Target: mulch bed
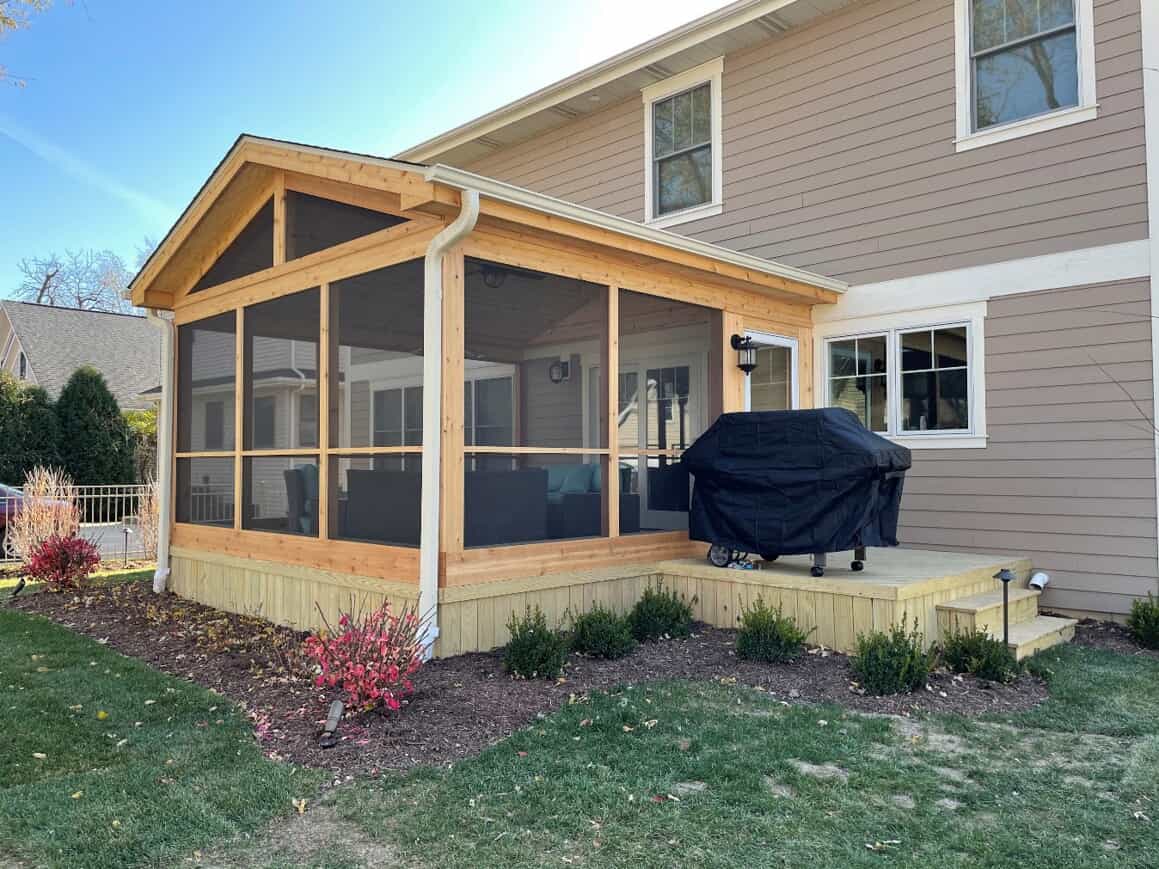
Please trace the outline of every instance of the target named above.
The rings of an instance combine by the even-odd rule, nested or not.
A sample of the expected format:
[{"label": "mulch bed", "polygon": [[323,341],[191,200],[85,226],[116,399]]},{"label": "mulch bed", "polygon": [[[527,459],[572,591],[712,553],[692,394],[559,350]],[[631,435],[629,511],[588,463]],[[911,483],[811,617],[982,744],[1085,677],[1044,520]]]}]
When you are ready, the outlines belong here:
[{"label": "mulch bed", "polygon": [[1159,650],[1151,650],[1137,644],[1131,636],[1126,626],[1115,622],[1090,619],[1083,619],[1076,626],[1074,643],[1124,654],[1159,659]]},{"label": "mulch bed", "polygon": [[934,673],[925,692],[887,697],[866,696],[857,692],[847,657],[817,649],[789,664],[767,665],[739,661],[734,654],[735,632],[699,625],[692,638],[643,645],[625,659],[604,662],[573,655],[564,681],[516,681],[503,674],[500,653],[470,654],[429,663],[416,677],[416,692],[401,714],[360,713],[343,721],[339,746],[325,751],[316,745],[329,701],[338,694],[316,687],[301,675],[300,634],[255,618],[228,614],[174,596],[153,594],[148,583],[135,582],[63,594],[40,593],[16,599],[13,608],[40,614],[167,673],[199,683],[243,704],[255,722],[255,733],[271,756],[328,769],[340,776],[447,763],[474,754],[569,701],[570,696],[663,679],[705,680],[754,686],[788,702],[832,702],[863,712],[906,715],[916,712],[949,712],[967,715],[1024,710],[1036,706],[1048,695],[1045,684],[1026,674],[1010,685],[998,685],[968,676]]}]

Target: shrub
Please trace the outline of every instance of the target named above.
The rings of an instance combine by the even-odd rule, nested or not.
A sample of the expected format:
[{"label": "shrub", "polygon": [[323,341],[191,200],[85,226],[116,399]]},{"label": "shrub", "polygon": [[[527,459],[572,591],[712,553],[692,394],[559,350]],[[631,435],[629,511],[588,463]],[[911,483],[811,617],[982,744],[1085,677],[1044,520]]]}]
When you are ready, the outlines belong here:
[{"label": "shrub", "polygon": [[29,471],[38,466],[54,466],[59,464],[59,433],[54,407],[46,392],[41,388],[21,383],[6,372],[0,372],[0,445],[0,483],[20,485]]},{"label": "shrub", "polygon": [[647,588],[628,616],[632,634],[640,642],[668,637],[686,637],[691,633],[692,613],[691,605],[671,590],[659,586]]},{"label": "shrub", "polygon": [[507,672],[521,678],[539,678],[552,679],[559,675],[566,661],[568,650],[568,642],[564,633],[549,628],[544,614],[537,606],[534,611],[528,606],[522,619],[513,612],[507,626],[511,636],[504,653],[504,666]]},{"label": "shrub", "polygon": [[573,625],[572,644],[575,650],[593,657],[612,659],[620,658],[631,652],[636,645],[627,617],[621,616],[597,604],[591,611],[576,618]]},{"label": "shrub", "polygon": [[866,691],[878,695],[902,693],[920,689],[924,684],[934,661],[934,654],[923,652],[923,636],[918,632],[916,618],[912,632],[906,632],[904,622],[893,626],[888,633],[878,632],[858,636],[857,652],[852,661],[852,667]]},{"label": "shrub", "polygon": [[25,573],[30,580],[44,582],[51,591],[62,591],[82,587],[86,582],[91,572],[101,560],[96,547],[89,541],[72,534],[68,536],[59,536],[54,534],[42,542],[33,552],[25,567]]},{"label": "shrub", "polygon": [[94,368],[86,366],[75,371],[63,389],[56,404],[57,418],[59,422],[63,464],[76,485],[106,485],[131,483],[134,478],[133,443],[128,426],[102,375]]},{"label": "shrub", "polygon": [[951,670],[958,673],[969,673],[995,682],[1009,682],[1020,672],[1015,656],[1004,642],[980,630],[968,632],[953,633],[945,640],[941,651],[942,659]]},{"label": "shrub", "polygon": [[334,630],[322,614],[325,631],[309,636],[305,642],[305,654],[319,666],[315,681],[316,686],[342,687],[348,706],[368,710],[381,705],[392,711],[398,710],[403,700],[413,693],[412,677],[423,665],[422,631],[424,626],[414,609],[406,607],[395,615],[388,600],[371,611],[342,612],[338,621],[338,630]]},{"label": "shrub", "polygon": [[62,472],[49,468],[37,467],[30,472],[24,482],[23,493],[19,508],[7,526],[7,546],[27,564],[45,541],[52,537],[66,538],[75,536],[79,529],[80,518],[72,481]]},{"label": "shrub", "polygon": [[804,632],[792,617],[783,616],[780,606],[773,610],[759,597],[751,608],[746,608],[740,617],[741,624],[737,637],[737,656],[743,659],[772,663],[787,661],[801,654],[806,638],[813,629]]},{"label": "shrub", "polygon": [[1135,641],[1146,648],[1159,649],[1159,602],[1149,593],[1146,601],[1138,600],[1133,602],[1127,624],[1131,635]]}]

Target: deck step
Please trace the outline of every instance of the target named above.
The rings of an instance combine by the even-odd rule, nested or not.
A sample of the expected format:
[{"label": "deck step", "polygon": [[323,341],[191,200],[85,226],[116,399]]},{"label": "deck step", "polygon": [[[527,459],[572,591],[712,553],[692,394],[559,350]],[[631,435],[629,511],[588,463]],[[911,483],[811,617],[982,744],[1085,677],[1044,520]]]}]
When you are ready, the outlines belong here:
[{"label": "deck step", "polygon": [[[1001,589],[952,600],[937,605],[938,625],[942,638],[957,632],[970,632],[974,630],[1002,631],[1002,593]],[[1039,614],[1037,605],[1040,592],[1035,589],[1011,587],[1009,591],[1009,619],[1011,626],[1033,620]]]},{"label": "deck step", "polygon": [[[1047,616],[1039,616],[1030,621],[1010,625],[1009,647],[1015,654],[1017,660],[1022,660],[1038,652],[1056,645],[1070,641],[1074,636],[1077,620],[1066,618]],[[1003,633],[1000,624],[997,630],[991,630],[991,635],[1000,639]]]}]

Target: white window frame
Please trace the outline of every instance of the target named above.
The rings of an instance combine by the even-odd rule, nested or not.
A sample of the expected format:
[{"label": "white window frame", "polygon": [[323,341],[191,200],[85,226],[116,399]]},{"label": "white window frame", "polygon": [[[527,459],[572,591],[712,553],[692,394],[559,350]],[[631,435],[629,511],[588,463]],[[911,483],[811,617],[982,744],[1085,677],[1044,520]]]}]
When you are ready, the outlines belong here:
[{"label": "white window frame", "polygon": [[[723,57],[719,57],[645,88],[641,92],[644,105],[644,149],[645,223],[656,228],[663,228],[719,214],[723,212],[722,96]],[[711,162],[712,196],[709,202],[662,215],[656,215],[655,207],[652,110],[655,103],[675,94],[706,84],[710,84],[711,130]]]},{"label": "white window frame", "polygon": [[956,137],[954,141],[956,151],[960,152],[1028,135],[1095,119],[1098,111],[1094,46],[1094,23],[1093,0],[1074,0],[1079,105],[990,127],[980,131],[973,130],[973,80],[971,58],[971,18],[972,0],[955,0]]},{"label": "white window frame", "polygon": [[[987,444],[984,325],[987,303],[979,302],[931,310],[927,309],[903,312],[880,317],[818,324],[815,328],[816,346],[815,369],[818,373],[814,384],[818,406],[829,406],[830,342],[885,335],[887,343],[888,431],[880,434],[901,445],[914,449],[943,449],[984,448]],[[968,428],[957,430],[901,431],[901,335],[908,332],[963,326],[967,328],[968,397],[970,424]]]}]

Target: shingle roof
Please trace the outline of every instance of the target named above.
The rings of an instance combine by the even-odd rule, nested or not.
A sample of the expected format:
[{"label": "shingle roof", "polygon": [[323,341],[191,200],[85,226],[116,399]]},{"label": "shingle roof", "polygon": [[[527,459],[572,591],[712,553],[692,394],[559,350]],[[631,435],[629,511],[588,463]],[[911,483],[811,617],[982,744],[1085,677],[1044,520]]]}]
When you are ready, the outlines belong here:
[{"label": "shingle roof", "polygon": [[0,306],[7,316],[26,356],[36,382],[55,399],[76,369],[84,365],[91,365],[103,374],[121,409],[147,408],[152,403],[140,395],[160,382],[161,345],[160,330],[139,316],[80,310],[0,299]]}]

